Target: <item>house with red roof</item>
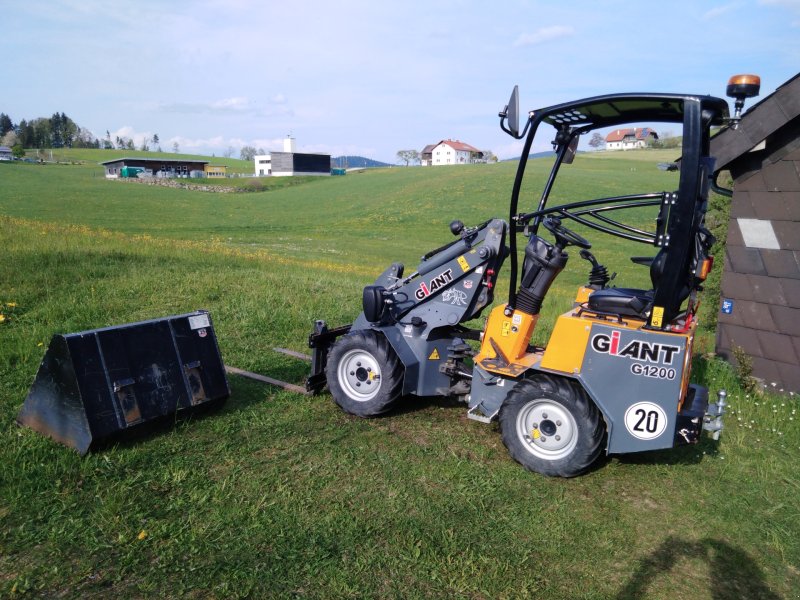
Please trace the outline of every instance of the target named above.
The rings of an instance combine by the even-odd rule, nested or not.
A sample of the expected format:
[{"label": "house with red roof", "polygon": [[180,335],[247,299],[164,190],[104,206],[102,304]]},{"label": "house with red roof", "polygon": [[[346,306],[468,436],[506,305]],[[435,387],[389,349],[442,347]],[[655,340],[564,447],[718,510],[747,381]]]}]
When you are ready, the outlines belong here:
[{"label": "house with red roof", "polygon": [[468,144],[457,140],[448,139],[442,140],[435,144],[429,144],[421,151],[421,166],[471,164],[485,162],[483,152]]},{"label": "house with red roof", "polygon": [[609,133],[606,137],[606,150],[626,150],[644,148],[652,141],[658,139],[658,134],[651,128],[645,127],[643,128],[631,128],[617,129]]}]

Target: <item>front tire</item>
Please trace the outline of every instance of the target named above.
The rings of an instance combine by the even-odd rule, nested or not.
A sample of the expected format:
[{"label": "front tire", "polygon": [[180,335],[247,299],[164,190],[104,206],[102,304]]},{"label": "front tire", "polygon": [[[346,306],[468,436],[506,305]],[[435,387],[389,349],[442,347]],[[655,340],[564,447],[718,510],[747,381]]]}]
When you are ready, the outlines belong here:
[{"label": "front tire", "polygon": [[330,391],[336,403],[347,413],[361,417],[374,417],[389,411],[402,394],[403,366],[393,349],[384,336],[372,331],[356,331],[341,338],[330,350],[326,368],[326,377]]},{"label": "front tire", "polygon": [[503,441],[512,457],[527,469],[548,476],[573,477],[586,472],[601,454],[606,429],[598,409],[578,384],[569,379],[544,375],[538,375],[532,379],[521,381],[510,392],[502,406],[499,417]]}]

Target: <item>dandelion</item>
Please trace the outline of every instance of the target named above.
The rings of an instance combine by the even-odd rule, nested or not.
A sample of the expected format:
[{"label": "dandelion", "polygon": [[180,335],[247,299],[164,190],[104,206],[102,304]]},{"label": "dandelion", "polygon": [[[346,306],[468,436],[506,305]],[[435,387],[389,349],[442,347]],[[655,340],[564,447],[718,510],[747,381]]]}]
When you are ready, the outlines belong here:
[{"label": "dandelion", "polygon": [[141,541],[145,539],[147,536],[148,535],[146,531],[145,530],[141,530],[137,537],[137,539]]},{"label": "dandelion", "polygon": [[43,342],[39,342],[38,344],[37,342],[37,347],[41,347],[43,346]]},{"label": "dandelion", "polygon": [[17,303],[15,302],[10,302],[6,303],[7,308],[8,307],[13,308],[17,306]]}]

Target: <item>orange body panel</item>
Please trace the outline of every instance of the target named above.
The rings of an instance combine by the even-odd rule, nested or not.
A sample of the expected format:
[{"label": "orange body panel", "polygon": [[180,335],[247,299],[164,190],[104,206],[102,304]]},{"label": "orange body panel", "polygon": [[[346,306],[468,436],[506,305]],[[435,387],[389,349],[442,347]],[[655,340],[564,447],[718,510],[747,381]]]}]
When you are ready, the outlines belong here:
[{"label": "orange body panel", "polygon": [[480,352],[475,358],[475,362],[490,371],[496,371],[503,370],[503,363],[516,365],[530,360],[521,361],[528,354],[527,350],[533,332],[538,319],[538,315],[531,315],[517,311],[510,316],[505,316],[505,305],[499,305],[492,310],[486,324]]}]

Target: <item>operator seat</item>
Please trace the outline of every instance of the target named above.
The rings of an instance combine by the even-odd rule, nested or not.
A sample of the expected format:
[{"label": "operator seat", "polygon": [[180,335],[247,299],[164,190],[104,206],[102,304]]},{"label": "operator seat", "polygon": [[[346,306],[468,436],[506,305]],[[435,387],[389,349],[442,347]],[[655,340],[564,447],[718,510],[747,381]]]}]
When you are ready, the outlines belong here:
[{"label": "operator seat", "polygon": [[[666,248],[662,248],[650,262],[650,276],[653,289],[647,290],[628,288],[606,288],[595,291],[589,296],[588,303],[589,310],[598,312],[638,318],[646,320],[652,305],[656,288],[661,277],[666,259]],[[688,285],[681,290],[681,303],[689,294]]]}]

